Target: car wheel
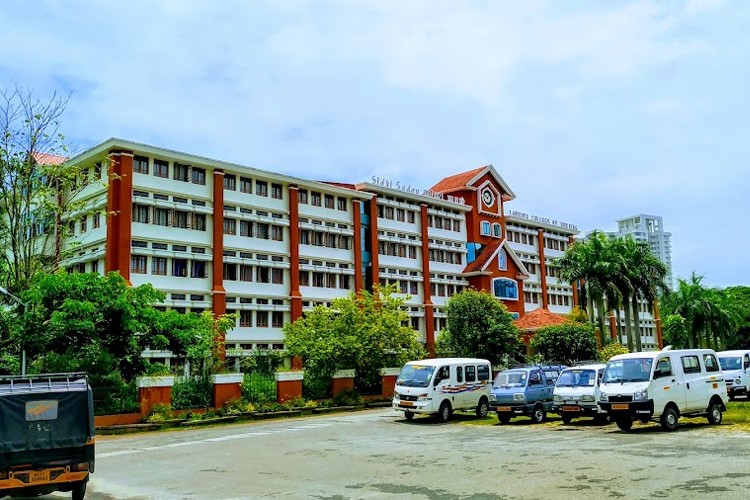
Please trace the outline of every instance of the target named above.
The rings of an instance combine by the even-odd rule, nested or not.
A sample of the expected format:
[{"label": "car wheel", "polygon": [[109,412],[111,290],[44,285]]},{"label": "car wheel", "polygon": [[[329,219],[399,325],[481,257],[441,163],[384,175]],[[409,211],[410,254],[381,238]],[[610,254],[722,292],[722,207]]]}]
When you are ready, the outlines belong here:
[{"label": "car wheel", "polygon": [[709,424],[713,425],[717,425],[721,424],[723,417],[720,405],[716,403],[710,403],[708,410],[707,419]]},{"label": "car wheel", "polygon": [[509,423],[511,418],[510,415],[504,415],[498,414],[498,419],[500,424],[507,424]]},{"label": "car wheel", "polygon": [[571,415],[561,414],[561,419],[563,423],[563,424],[567,425],[571,423],[572,419]]},{"label": "car wheel", "polygon": [[411,421],[414,417],[414,413],[409,411],[405,411],[404,413],[405,419]]},{"label": "car wheel", "polygon": [[626,416],[627,417],[621,417],[616,419],[616,422],[617,426],[620,430],[627,431],[631,429],[633,424],[633,422],[631,418]]},{"label": "car wheel", "polygon": [[540,406],[536,406],[533,411],[531,416],[532,418],[533,423],[541,423],[545,421],[546,415],[544,409]]},{"label": "car wheel", "polygon": [[678,418],[679,420],[679,416],[677,412],[672,406],[665,408],[665,409],[661,416],[660,421],[662,428],[669,431],[673,431],[677,429],[679,425]]},{"label": "car wheel", "polygon": [[444,423],[448,421],[450,417],[451,413],[451,408],[450,404],[446,401],[441,403],[437,416],[437,420]]},{"label": "car wheel", "polygon": [[72,500],[83,500],[85,496],[87,483],[89,481],[87,480],[80,481],[74,484],[72,488]]},{"label": "car wheel", "polygon": [[489,412],[489,406],[488,401],[484,398],[482,398],[479,402],[479,403],[476,409],[476,416],[483,419],[486,418]]}]

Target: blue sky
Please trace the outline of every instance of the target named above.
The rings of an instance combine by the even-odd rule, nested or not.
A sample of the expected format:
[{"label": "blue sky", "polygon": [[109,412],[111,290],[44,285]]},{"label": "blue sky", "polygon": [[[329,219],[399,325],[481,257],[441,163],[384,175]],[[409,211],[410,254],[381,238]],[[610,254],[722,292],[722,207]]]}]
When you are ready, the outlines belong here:
[{"label": "blue sky", "polygon": [[114,136],[313,179],[360,183],[375,175],[426,188],[448,175],[492,163],[518,196],[507,208],[576,224],[581,230],[614,230],[616,219],[638,213],[660,214],[672,235],[674,275],[683,278],[696,270],[710,286],[750,285],[750,266],[744,263],[750,240],[748,219],[750,82],[750,2],[711,0],[609,2],[593,1],[258,1],[49,1],[3,0],[0,15],[0,86],[22,84],[43,98],[55,90],[73,93],[62,126],[79,151]]}]

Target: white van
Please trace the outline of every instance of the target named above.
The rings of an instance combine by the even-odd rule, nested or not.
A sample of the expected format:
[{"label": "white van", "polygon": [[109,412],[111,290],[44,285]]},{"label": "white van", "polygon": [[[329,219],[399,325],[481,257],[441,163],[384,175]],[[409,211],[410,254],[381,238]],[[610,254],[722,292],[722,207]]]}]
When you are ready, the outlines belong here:
[{"label": "white van", "polygon": [[597,405],[600,398],[600,384],[606,364],[590,364],[567,368],[561,372],[557,379],[553,393],[553,406],[552,411],[559,414],[564,424],[569,424],[573,418],[585,416],[593,417],[597,424],[607,424],[608,414]]},{"label": "white van", "polygon": [[722,412],[726,410],[727,391],[722,372],[715,351],[708,349],[673,350],[668,346],[661,351],[623,354],[612,357],[607,364],[602,380],[599,406],[609,414],[621,430],[629,430],[634,420],[645,422],[657,419],[665,430],[677,430],[679,416],[695,417],[704,415],[710,424],[719,424],[722,420]]},{"label": "white van", "polygon": [[398,411],[403,411],[406,419],[410,420],[418,413],[431,415],[438,420],[444,422],[448,420],[454,410],[475,410],[478,417],[485,418],[489,410],[489,397],[491,385],[491,365],[488,360],[471,358],[437,358],[410,362],[403,366],[396,382],[392,407]]},{"label": "white van", "polygon": [[731,350],[717,353],[724,376],[729,400],[734,400],[737,395],[744,395],[750,398],[750,350]]}]

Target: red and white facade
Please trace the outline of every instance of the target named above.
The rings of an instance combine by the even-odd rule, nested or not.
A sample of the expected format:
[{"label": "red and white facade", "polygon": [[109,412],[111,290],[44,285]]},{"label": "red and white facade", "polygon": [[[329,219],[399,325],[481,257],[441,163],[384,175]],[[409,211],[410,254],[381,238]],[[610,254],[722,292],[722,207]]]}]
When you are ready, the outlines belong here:
[{"label": "red and white facade", "polygon": [[429,351],[434,352],[435,338],[446,325],[443,309],[449,297],[469,287],[491,291],[518,317],[540,306],[559,313],[569,312],[578,301],[569,285],[559,281],[549,262],[562,254],[578,231],[571,226],[508,210],[506,206],[516,196],[491,164],[443,179],[428,190],[419,190],[376,177],[359,185],[317,182],[118,139],[110,139],[69,161],[84,167],[96,180],[79,195],[86,207],[65,222],[72,237],[63,243],[67,256],[63,264],[68,270],[84,272],[118,271],[135,286],[148,283],[167,294],[164,307],[190,312],[238,313],[237,326],[227,334],[226,347],[231,354],[284,347],[283,325],[298,318],[304,311],[356,290],[371,289],[374,284],[395,284],[406,297],[412,326],[418,330]]}]

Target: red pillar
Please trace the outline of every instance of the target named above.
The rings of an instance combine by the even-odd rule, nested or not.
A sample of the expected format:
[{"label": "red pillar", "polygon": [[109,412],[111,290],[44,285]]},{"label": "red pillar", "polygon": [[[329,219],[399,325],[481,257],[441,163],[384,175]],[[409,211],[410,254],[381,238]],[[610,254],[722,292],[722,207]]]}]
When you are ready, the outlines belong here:
[{"label": "red pillar", "polygon": [[[572,294],[573,308],[578,307],[579,303],[578,292],[578,288],[580,281],[571,283],[572,290]],[[569,247],[574,244],[574,240],[573,236],[569,236]]]},{"label": "red pillar", "polygon": [[132,208],[133,156],[132,152],[115,150],[110,153],[110,170],[107,205],[107,238],[105,254],[105,272],[118,271],[129,283],[130,273],[130,255],[132,223]]},{"label": "red pillar", "polygon": [[422,244],[421,249],[424,296],[426,343],[426,347],[429,357],[435,358],[434,317],[434,311],[431,299],[431,288],[429,258],[429,237],[427,219],[427,205],[423,203],[421,206],[421,212],[420,216]]},{"label": "red pillar", "polygon": [[542,297],[542,308],[548,309],[547,282],[547,273],[545,256],[544,233],[543,229],[538,229],[538,244],[539,250],[540,268]]},{"label": "red pillar", "polygon": [[[224,249],[223,240],[224,198],[224,171],[216,169],[213,173],[213,226],[212,239],[213,245],[212,252],[212,306],[214,317],[220,316],[226,313],[226,294],[223,284],[223,253]],[[226,353],[225,348],[225,335],[219,331],[218,336],[218,356],[223,362]]]},{"label": "red pillar", "polygon": [[378,222],[377,197],[374,195],[370,202],[369,227],[371,246],[370,254],[371,260],[372,279],[373,285],[379,284],[379,269]]},{"label": "red pillar", "polygon": [[299,209],[298,186],[289,186],[290,242],[290,287],[289,292],[291,304],[291,321],[293,322],[297,319],[302,316],[302,299],[299,287],[299,268],[300,264],[299,260],[300,256],[299,247]]},{"label": "red pillar", "polygon": [[361,200],[354,200],[352,204],[353,206],[353,215],[354,241],[353,245],[354,253],[354,264],[355,274],[354,278],[355,292],[359,293],[364,287],[363,265],[362,254],[363,245],[362,236],[362,231],[361,214],[362,204]]}]

